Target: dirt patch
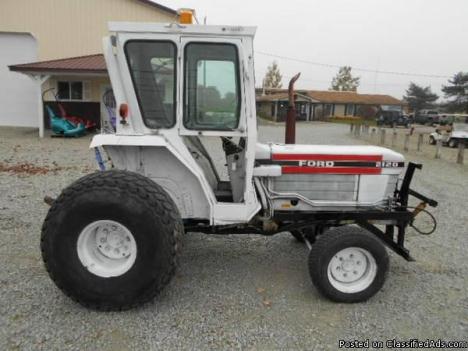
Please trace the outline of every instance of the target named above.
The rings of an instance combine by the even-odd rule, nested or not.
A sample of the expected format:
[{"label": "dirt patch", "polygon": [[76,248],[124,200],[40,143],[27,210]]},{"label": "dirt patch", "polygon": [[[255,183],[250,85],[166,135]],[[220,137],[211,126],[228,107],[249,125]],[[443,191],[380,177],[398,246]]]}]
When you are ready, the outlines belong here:
[{"label": "dirt patch", "polygon": [[13,164],[12,165],[0,162],[0,172],[7,172],[15,174],[32,175],[40,175],[47,174],[51,172],[56,173],[63,170],[72,168],[70,167],[63,167],[55,165],[51,166],[37,166],[31,163],[25,162],[21,163]]}]

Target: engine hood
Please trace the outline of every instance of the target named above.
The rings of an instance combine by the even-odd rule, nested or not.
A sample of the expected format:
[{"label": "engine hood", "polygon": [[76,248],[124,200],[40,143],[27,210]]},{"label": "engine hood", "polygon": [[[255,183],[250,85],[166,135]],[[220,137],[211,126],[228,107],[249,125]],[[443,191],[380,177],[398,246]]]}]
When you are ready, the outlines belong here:
[{"label": "engine hood", "polygon": [[272,164],[279,164],[284,165],[288,169],[295,170],[301,173],[308,172],[320,172],[332,174],[336,173],[355,174],[399,174],[403,169],[405,160],[403,155],[387,148],[372,146],[340,145],[322,145],[272,144],[257,144],[256,160],[268,160]]}]

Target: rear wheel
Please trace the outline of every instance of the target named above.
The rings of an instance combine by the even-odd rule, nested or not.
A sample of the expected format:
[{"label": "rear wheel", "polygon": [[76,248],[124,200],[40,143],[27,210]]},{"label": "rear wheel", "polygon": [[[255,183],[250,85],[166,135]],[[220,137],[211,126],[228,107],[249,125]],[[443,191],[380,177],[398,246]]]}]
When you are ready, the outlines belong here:
[{"label": "rear wheel", "polygon": [[144,176],[131,172],[114,170],[95,173],[82,178],[66,188],[53,204],[43,224],[41,240],[42,255],[47,271],[58,287],[67,295],[84,306],[101,310],[123,310],[139,305],[151,300],[158,292],[166,286],[174,274],[176,262],[177,241],[183,231],[183,226],[175,204],[166,192],[158,185]]},{"label": "rear wheel", "polygon": [[358,227],[350,226],[345,226],[332,229],[318,237],[309,255],[309,271],[314,284],[321,294],[334,301],[351,303],[365,301],[378,292],[385,282],[389,261],[387,252],[381,242],[366,231]]}]

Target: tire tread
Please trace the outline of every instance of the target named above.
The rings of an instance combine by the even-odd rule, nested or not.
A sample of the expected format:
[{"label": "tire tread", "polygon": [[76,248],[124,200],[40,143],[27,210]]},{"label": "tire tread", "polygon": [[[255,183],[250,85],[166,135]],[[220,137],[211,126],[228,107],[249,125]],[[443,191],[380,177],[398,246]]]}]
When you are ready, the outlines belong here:
[{"label": "tire tread", "polygon": [[[120,311],[130,309],[146,303],[154,299],[169,282],[175,273],[178,252],[180,248],[180,241],[184,228],[177,208],[172,199],[162,187],[150,179],[140,174],[123,170],[109,170],[107,171],[99,171],[82,177],[63,190],[51,206],[42,226],[41,239],[41,251],[46,270],[53,281],[68,297],[84,306],[92,309],[109,311],[114,310]],[[151,206],[152,211],[167,225],[173,224],[173,231],[164,237],[169,241],[170,261],[168,268],[158,279],[154,279],[152,285],[134,301],[117,306],[100,303],[91,303],[82,299],[73,291],[62,283],[51,268],[50,262],[52,253],[46,239],[60,210],[62,210],[74,199],[75,195],[87,191],[99,190],[105,189],[111,192],[124,191],[130,196],[136,197],[147,205]]]},{"label": "tire tread", "polygon": [[[320,293],[335,302],[347,302],[349,303],[365,301],[379,291],[386,279],[388,271],[389,258],[384,246],[380,241],[367,231],[357,226],[343,226],[331,229],[318,237],[310,252],[308,262],[311,279],[314,285]],[[371,286],[361,292],[350,294],[346,294],[338,291],[328,283],[328,277],[323,266],[325,263],[328,267],[328,262],[323,262],[323,256],[327,251],[338,243],[355,242],[357,239],[366,242],[381,253],[380,257],[375,257],[376,261],[381,261],[381,266],[378,266],[377,276]]]}]

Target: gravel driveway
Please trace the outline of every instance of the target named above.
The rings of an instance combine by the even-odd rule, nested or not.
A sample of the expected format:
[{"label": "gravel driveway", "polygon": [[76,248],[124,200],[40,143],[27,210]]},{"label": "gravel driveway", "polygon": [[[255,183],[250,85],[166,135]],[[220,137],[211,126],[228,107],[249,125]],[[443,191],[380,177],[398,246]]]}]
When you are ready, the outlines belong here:
[{"label": "gravel driveway", "polygon": [[[410,129],[399,127],[394,129],[390,128],[384,128],[386,133],[385,140],[385,146],[392,148],[400,152],[404,149],[405,138],[406,134],[410,134],[408,146],[409,153],[415,153],[419,156],[423,155],[429,158],[435,158],[436,150],[436,146],[429,143],[429,135],[437,129],[434,127],[415,125],[412,135]],[[381,145],[381,128],[371,127],[368,134],[363,132],[360,136],[361,139],[366,140],[372,143]],[[454,162],[457,160],[458,148],[451,148],[446,145],[441,148],[441,153],[440,158],[447,161]],[[419,151],[417,151],[417,146],[420,133],[422,136],[422,143]],[[468,153],[466,149],[465,154],[465,164],[468,164]],[[393,131],[397,132],[394,138],[393,136]]]},{"label": "gravel driveway", "polygon": [[[424,162],[424,170],[417,173],[414,188],[440,201],[440,207],[434,212],[440,222],[436,233],[429,237],[422,237],[409,230],[407,244],[417,261],[410,264],[391,253],[391,265],[388,279],[382,291],[366,303],[348,305],[329,302],[320,296],[310,282],[306,262],[308,252],[305,246],[297,243],[286,233],[269,238],[256,235],[210,236],[192,233],[186,236],[179,269],[174,279],[155,302],[134,310],[118,313],[102,313],[86,310],[62,295],[49,278],[42,264],[39,248],[40,228],[48,207],[41,201],[46,194],[57,195],[64,186],[95,168],[92,154],[88,151],[89,137],[74,139],[37,138],[37,132],[32,130],[0,128],[0,350],[33,349],[53,350],[76,349],[96,350],[157,349],[279,349],[337,350],[339,339],[355,340],[420,339],[466,340],[468,333],[467,227],[468,167],[412,154],[408,158]],[[362,144],[348,135],[349,127],[342,125],[300,123],[298,127],[298,142],[307,143]],[[283,140],[283,126],[268,124],[260,126],[259,135],[262,141]]]}]

